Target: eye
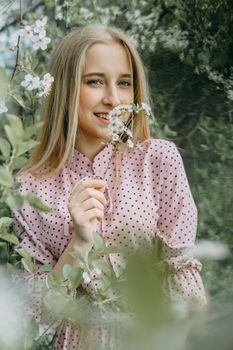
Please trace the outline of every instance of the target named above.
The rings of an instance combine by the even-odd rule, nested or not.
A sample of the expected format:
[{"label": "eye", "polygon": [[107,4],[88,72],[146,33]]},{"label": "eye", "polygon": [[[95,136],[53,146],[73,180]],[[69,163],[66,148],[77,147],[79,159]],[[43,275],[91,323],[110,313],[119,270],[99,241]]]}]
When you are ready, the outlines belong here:
[{"label": "eye", "polygon": [[102,83],[103,82],[99,79],[92,79],[86,82],[88,83],[86,84],[91,85],[98,85]]},{"label": "eye", "polygon": [[130,86],[131,86],[131,83],[128,81],[120,81],[122,82],[118,83],[125,87]]}]

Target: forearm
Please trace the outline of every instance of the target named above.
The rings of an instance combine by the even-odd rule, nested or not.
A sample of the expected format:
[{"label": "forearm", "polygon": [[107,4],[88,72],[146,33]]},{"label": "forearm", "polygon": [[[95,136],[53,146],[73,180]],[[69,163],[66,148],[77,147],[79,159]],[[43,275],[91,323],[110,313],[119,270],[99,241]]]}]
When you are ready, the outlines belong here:
[{"label": "forearm", "polygon": [[89,244],[85,242],[74,237],[73,236],[68,245],[60,257],[58,261],[54,267],[53,270],[57,275],[63,278],[63,268],[65,264],[69,264],[72,268],[75,268],[79,266],[79,264],[78,259],[75,258],[69,253],[74,252],[79,252],[82,256],[87,257],[90,250],[91,250],[92,246]]}]

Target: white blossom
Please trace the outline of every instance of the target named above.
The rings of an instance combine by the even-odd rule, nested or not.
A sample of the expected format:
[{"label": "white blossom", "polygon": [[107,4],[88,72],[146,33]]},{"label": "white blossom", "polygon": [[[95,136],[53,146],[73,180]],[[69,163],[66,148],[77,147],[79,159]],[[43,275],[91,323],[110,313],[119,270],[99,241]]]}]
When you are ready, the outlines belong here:
[{"label": "white blossom", "polygon": [[222,243],[217,241],[201,240],[197,242],[196,246],[193,251],[193,256],[199,259],[214,260],[221,260],[229,256],[230,252],[228,246]]},{"label": "white blossom", "polygon": [[30,74],[26,74],[23,81],[22,80],[21,85],[27,89],[27,90],[31,91],[40,87],[40,78],[37,76],[35,76],[35,77]]},{"label": "white blossom", "polygon": [[51,39],[47,37],[46,36],[42,37],[38,35],[39,36],[34,36],[32,37],[33,41],[33,46],[34,50],[38,50],[39,48],[43,50],[46,50],[48,45],[51,41]]},{"label": "white blossom", "polygon": [[[151,109],[144,101],[141,105],[137,104],[122,104],[117,106],[109,113],[107,117],[110,121],[108,127],[109,135],[111,140],[110,143],[115,144],[120,142],[124,142],[130,148],[134,148],[134,143],[132,140],[133,137],[132,132],[127,126],[127,122],[129,118],[133,119],[138,113],[143,112],[146,117],[150,117],[152,114]],[[125,112],[130,113],[126,121],[125,119]]]},{"label": "white blossom", "polygon": [[38,97],[47,96],[49,93],[51,89],[52,82],[54,81],[54,77],[52,77],[50,73],[46,73],[43,78],[40,82],[40,90],[37,95]]},{"label": "white blossom", "polygon": [[33,30],[31,26],[25,26],[23,31],[23,35],[28,38],[32,38],[33,36]]},{"label": "white blossom", "polygon": [[92,272],[94,272],[92,273],[98,276],[99,276],[103,273],[102,272],[98,267],[95,267]]},{"label": "white blossom", "polygon": [[47,23],[47,17],[44,17],[40,20],[36,20],[34,29],[34,33],[39,34],[44,32],[45,34],[45,27]]},{"label": "white blossom", "polygon": [[82,276],[85,284],[86,282],[87,284],[90,283],[91,279],[88,273],[87,272],[83,272]]},{"label": "white blossom", "polygon": [[127,144],[129,148],[133,148],[134,147],[134,143],[129,139],[127,140]]},{"label": "white blossom", "polygon": [[0,101],[0,115],[1,113],[5,113],[9,110],[8,109],[6,106],[4,101]]}]

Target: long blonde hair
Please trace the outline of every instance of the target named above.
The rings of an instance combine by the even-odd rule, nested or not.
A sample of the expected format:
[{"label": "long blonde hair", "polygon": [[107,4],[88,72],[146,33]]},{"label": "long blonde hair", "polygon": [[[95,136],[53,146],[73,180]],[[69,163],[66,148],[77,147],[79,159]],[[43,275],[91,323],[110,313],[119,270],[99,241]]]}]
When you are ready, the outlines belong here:
[{"label": "long blonde hair", "polygon": [[[127,37],[121,30],[114,27],[97,24],[93,24],[74,29],[62,39],[60,43],[54,52],[50,64],[50,74],[55,78],[50,92],[44,103],[42,119],[43,123],[39,136],[39,143],[33,151],[25,169],[35,176],[49,177],[60,171],[72,156],[74,151],[77,140],[78,120],[77,113],[79,105],[79,99],[81,80],[83,72],[87,50],[94,44],[106,42],[113,40],[121,43],[125,48],[129,58],[133,73],[134,95],[134,102],[139,103],[144,102],[150,105],[148,84],[145,72],[139,55],[134,46]],[[147,119],[139,116],[134,120],[133,131],[134,139],[143,141],[150,138],[150,133],[149,124]]]}]

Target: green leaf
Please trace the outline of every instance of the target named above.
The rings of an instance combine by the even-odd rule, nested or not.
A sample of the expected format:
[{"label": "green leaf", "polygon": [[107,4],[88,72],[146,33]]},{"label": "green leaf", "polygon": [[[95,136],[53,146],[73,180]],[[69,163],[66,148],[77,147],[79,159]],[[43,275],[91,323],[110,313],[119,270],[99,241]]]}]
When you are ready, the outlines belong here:
[{"label": "green leaf", "polygon": [[23,140],[24,133],[23,124],[20,118],[13,114],[11,114],[7,113],[6,115],[7,119],[10,124],[10,125],[16,136],[19,140]]},{"label": "green leaf", "polygon": [[105,247],[105,243],[104,241],[98,233],[94,232],[93,234],[94,242],[94,248],[95,250],[104,249]]},{"label": "green leaf", "polygon": [[15,135],[19,140],[23,140],[24,135],[24,131],[22,122],[20,118],[14,115],[7,113],[6,116]]},{"label": "green leaf", "polygon": [[0,137],[0,148],[2,155],[6,158],[8,158],[10,156],[11,148],[11,147],[8,141],[3,138]]},{"label": "green leaf", "polygon": [[51,272],[53,268],[50,264],[46,264],[42,266],[41,269],[42,271],[47,272]]},{"label": "green leaf", "polygon": [[26,141],[20,141],[17,143],[16,150],[16,157],[17,157],[27,152],[36,146],[39,142],[34,140],[30,140]]},{"label": "green leaf", "polygon": [[31,256],[22,248],[16,248],[15,251],[23,258],[25,258],[25,260],[30,260],[31,258]]},{"label": "green leaf", "polygon": [[52,270],[53,271],[49,272],[48,277],[48,281],[50,286],[53,287],[58,287],[60,286],[62,281],[60,277]]},{"label": "green leaf", "polygon": [[40,130],[43,124],[43,122],[39,122],[41,123],[37,123],[29,126],[25,128],[24,140],[28,140],[29,139],[38,132],[39,128]]},{"label": "green leaf", "polygon": [[31,206],[38,210],[39,211],[43,212],[48,213],[52,211],[52,209],[45,205],[40,198],[33,195],[34,194],[29,193],[29,194],[25,196],[25,198]]},{"label": "green leaf", "polygon": [[7,96],[9,80],[5,71],[1,66],[0,69],[0,83],[1,81],[0,88],[0,100],[5,102],[5,100]]},{"label": "green leaf", "polygon": [[121,253],[125,251],[126,252],[129,250],[127,249],[122,248],[124,247],[111,246],[107,246],[109,247],[105,247],[103,251],[104,256],[105,255],[112,254]]},{"label": "green leaf", "polygon": [[14,148],[18,147],[17,146],[18,141],[15,134],[14,135],[14,131],[12,129],[9,125],[5,125],[4,128],[5,131],[8,139],[13,147]]},{"label": "green leaf", "polygon": [[71,265],[67,264],[64,264],[62,271],[63,275],[65,279],[68,279],[70,274],[72,270],[72,269]]},{"label": "green leaf", "polygon": [[75,290],[79,285],[83,277],[82,276],[83,271],[82,270],[80,267],[79,267],[72,269],[72,270],[69,276],[70,286],[72,290]]},{"label": "green leaf", "polygon": [[12,218],[8,217],[1,217],[0,220],[0,228],[5,227],[3,228],[8,227],[12,224],[13,220]]},{"label": "green leaf", "polygon": [[17,210],[21,209],[21,208],[23,205],[24,201],[23,196],[19,195],[21,194],[15,193],[17,194],[8,193],[5,202],[6,200],[6,204],[12,209],[16,209]]},{"label": "green leaf", "polygon": [[108,264],[104,261],[100,259],[96,260],[93,260],[92,263],[93,268],[98,268],[107,275],[110,276],[112,272],[110,267],[109,264]]},{"label": "green leaf", "polygon": [[10,92],[9,95],[21,106],[25,109],[26,108],[23,98],[19,95],[13,92]]},{"label": "green leaf", "polygon": [[18,170],[22,169],[22,168],[27,162],[27,158],[22,156],[18,156],[20,157],[15,158],[12,163],[12,166],[13,170]]},{"label": "green leaf", "polygon": [[33,273],[35,272],[35,267],[33,262],[32,259],[28,259],[22,258],[21,261],[24,267],[28,272]]},{"label": "green leaf", "polygon": [[84,269],[85,271],[87,268],[87,262],[84,257],[80,252],[76,251],[69,253],[70,255],[76,259],[77,259],[77,260],[79,263],[80,267]]},{"label": "green leaf", "polygon": [[6,233],[2,234],[0,234],[0,239],[1,239],[10,243],[17,244],[19,244],[19,240],[18,239],[15,235]]},{"label": "green leaf", "polygon": [[14,183],[14,179],[10,171],[4,166],[0,166],[0,184],[5,187],[13,187]]}]

